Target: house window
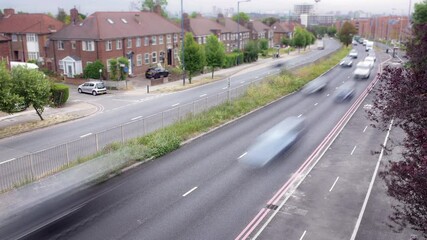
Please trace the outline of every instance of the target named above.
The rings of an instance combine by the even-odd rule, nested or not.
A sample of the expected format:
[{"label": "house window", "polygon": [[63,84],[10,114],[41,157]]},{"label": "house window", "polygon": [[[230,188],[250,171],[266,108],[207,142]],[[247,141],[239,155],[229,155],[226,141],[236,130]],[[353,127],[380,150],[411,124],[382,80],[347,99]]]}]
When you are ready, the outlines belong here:
[{"label": "house window", "polygon": [[118,50],[122,49],[122,40],[116,40],[116,49]]},{"label": "house window", "polygon": [[137,66],[142,66],[142,54],[138,54],[137,57]]},{"label": "house window", "polygon": [[160,63],[164,63],[165,57],[165,52],[160,52],[159,55],[159,61]]},{"label": "house window", "polygon": [[16,34],[12,34],[12,42],[17,42],[18,40],[18,38]]},{"label": "house window", "polygon": [[159,44],[164,44],[163,39],[163,35],[159,36]]},{"label": "house window", "polygon": [[156,63],[157,61],[157,52],[152,52],[152,63]]},{"label": "house window", "polygon": [[61,60],[59,60],[58,66],[59,64],[59,69],[63,70],[64,68],[64,62]]},{"label": "house window", "polygon": [[156,36],[152,36],[152,45],[156,45],[157,44],[157,40]]},{"label": "house window", "polygon": [[112,42],[113,41],[109,40],[105,42],[105,45],[106,51],[111,51],[112,49]]},{"label": "house window", "polygon": [[27,41],[28,42],[37,42],[38,40],[36,36],[36,34],[32,34],[30,33],[26,35]]},{"label": "house window", "polygon": [[141,47],[141,38],[139,37],[137,38],[136,39],[136,47]]},{"label": "house window", "polygon": [[144,46],[148,46],[149,44],[149,37],[145,37],[144,40]]},{"label": "house window", "polygon": [[178,57],[178,48],[175,48],[174,51],[174,58],[177,59]]},{"label": "house window", "polygon": [[198,37],[197,40],[198,38],[198,44],[202,44],[202,37]]},{"label": "house window", "polygon": [[230,33],[227,33],[227,40],[230,40]]},{"label": "house window", "polygon": [[28,56],[29,60],[37,60],[39,56],[39,53],[37,52],[28,52]]},{"label": "house window", "polygon": [[131,48],[132,46],[132,40],[133,39],[129,38],[127,40],[127,48]]},{"label": "house window", "polygon": [[94,48],[94,41],[82,41],[82,50],[85,51],[92,51],[96,50]]},{"label": "house window", "polygon": [[204,36],[203,39],[203,44],[206,44],[206,36]]},{"label": "house window", "polygon": [[222,34],[222,40],[225,41],[226,39],[226,34]]},{"label": "house window", "polygon": [[71,47],[72,49],[76,49],[76,42],[75,41],[71,41]]},{"label": "house window", "polygon": [[178,34],[174,34],[173,37],[174,44],[175,43],[179,42],[178,41]]},{"label": "house window", "polygon": [[57,49],[60,50],[64,50],[64,41],[58,41],[57,44]]},{"label": "house window", "polygon": [[172,41],[172,37],[169,33],[167,36],[167,42],[169,45]]},{"label": "house window", "polygon": [[149,53],[145,53],[144,56],[145,60],[145,64],[147,65],[150,63],[149,59],[150,61],[149,57]]}]

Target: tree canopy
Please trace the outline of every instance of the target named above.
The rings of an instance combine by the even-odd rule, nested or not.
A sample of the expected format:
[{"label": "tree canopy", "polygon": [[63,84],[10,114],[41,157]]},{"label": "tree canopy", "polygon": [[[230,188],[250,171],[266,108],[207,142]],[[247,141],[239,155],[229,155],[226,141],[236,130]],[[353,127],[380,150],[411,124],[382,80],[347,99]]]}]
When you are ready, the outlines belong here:
[{"label": "tree canopy", "polygon": [[143,0],[141,4],[141,9],[144,10],[154,11],[154,7],[157,5],[160,5],[163,9],[163,7],[167,6],[168,2],[167,0]]},{"label": "tree canopy", "polygon": [[249,15],[243,12],[239,12],[239,14],[237,14],[233,15],[232,19],[234,20],[232,21],[238,22],[242,25],[245,25],[243,24],[249,22],[250,18]]},{"label": "tree canopy", "polygon": [[223,45],[218,39],[215,35],[211,34],[207,39],[207,44],[206,42],[205,48],[206,60],[207,66],[210,66],[212,71],[212,79],[214,76],[214,71],[216,67],[220,67],[223,65],[225,58],[225,49]]},{"label": "tree canopy", "polygon": [[187,33],[185,34],[184,45],[184,53],[185,71],[188,71],[190,84],[191,84],[191,80],[193,75],[197,72],[202,70],[205,65],[204,51],[203,50],[201,46],[195,41],[193,36],[192,33]]},{"label": "tree canopy", "polygon": [[350,44],[351,44],[353,36],[357,33],[357,31],[354,25],[349,22],[345,22],[340,30],[338,34],[340,40],[343,44],[347,46]]},{"label": "tree canopy", "polygon": [[293,45],[299,48],[299,49],[305,47],[307,44],[306,35],[303,28],[299,27],[296,27],[293,40]]}]

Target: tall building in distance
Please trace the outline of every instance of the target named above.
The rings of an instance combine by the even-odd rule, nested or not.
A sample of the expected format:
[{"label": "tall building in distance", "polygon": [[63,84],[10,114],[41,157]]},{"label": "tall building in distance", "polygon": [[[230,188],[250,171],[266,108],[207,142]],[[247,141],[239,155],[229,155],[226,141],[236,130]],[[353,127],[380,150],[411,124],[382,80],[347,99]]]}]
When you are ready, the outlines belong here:
[{"label": "tall building in distance", "polygon": [[294,13],[299,16],[305,14],[310,15],[314,13],[314,5],[312,4],[296,4],[298,5],[294,5]]}]

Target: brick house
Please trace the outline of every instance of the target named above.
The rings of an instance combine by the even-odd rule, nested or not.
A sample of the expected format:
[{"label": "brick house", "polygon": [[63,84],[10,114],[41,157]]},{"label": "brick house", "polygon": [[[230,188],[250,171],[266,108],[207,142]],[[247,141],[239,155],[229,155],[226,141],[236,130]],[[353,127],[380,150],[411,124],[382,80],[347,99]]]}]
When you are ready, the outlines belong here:
[{"label": "brick house", "polygon": [[247,23],[246,22],[246,27],[249,29],[250,33],[250,40],[267,39],[268,41],[268,47],[270,48],[274,46],[273,39],[274,33],[272,29],[273,28],[271,28],[260,21],[258,20],[254,20]]},{"label": "brick house", "polygon": [[[49,60],[45,57],[49,56],[47,52],[48,38],[49,36],[59,30],[63,27],[63,23],[45,14],[15,14],[15,9],[4,9],[4,13],[0,20],[0,35],[11,39],[10,50],[10,60],[15,61],[21,61],[25,62],[29,60],[37,60],[41,65],[48,63]],[[4,53],[0,51],[0,55],[4,55]]]},{"label": "brick house", "polygon": [[7,63],[10,61],[11,57],[11,39],[0,35],[0,61],[6,61]]},{"label": "brick house", "polygon": [[281,39],[284,37],[286,37],[290,39],[292,39],[294,30],[295,29],[295,25],[294,23],[282,22],[275,22],[271,27],[274,33],[273,40],[274,45],[282,45],[281,43]]},{"label": "brick house", "polygon": [[178,64],[179,58],[179,40],[181,29],[161,16],[159,11],[155,12],[95,12],[79,23],[76,21],[78,13],[76,9],[72,9],[70,14],[72,23],[50,37],[52,50],[55,61],[55,66],[54,71],[61,73],[68,77],[73,77],[83,73],[84,67],[93,62],[99,60],[104,64],[105,68],[103,72],[103,77],[108,77],[109,67],[109,60],[124,57],[128,58],[130,63],[128,71],[129,75],[136,75],[143,74],[150,66],[160,64],[164,66],[174,66]]},{"label": "brick house", "polygon": [[[230,19],[225,17],[221,14],[218,15],[217,19],[211,19],[203,17],[199,14],[194,18],[189,18],[188,14],[184,14],[184,27],[185,31],[192,33],[196,41],[200,44],[205,44],[209,35],[213,34],[217,36],[218,38],[224,45],[226,52],[230,52],[238,48],[237,23]],[[241,44],[240,46],[242,49],[249,39],[249,30],[243,26],[239,26],[239,31],[241,35]]]}]

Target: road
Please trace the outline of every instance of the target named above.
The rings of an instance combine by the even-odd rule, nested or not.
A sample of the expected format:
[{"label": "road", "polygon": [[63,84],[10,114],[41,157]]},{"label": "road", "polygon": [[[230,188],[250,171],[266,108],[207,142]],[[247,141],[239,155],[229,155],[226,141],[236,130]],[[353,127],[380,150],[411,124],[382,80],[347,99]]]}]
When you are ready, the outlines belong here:
[{"label": "road", "polygon": [[[146,99],[120,94],[109,94],[97,97],[97,103],[102,111],[99,113],[87,118],[50,127],[0,140],[0,162],[46,149],[79,139],[83,136],[100,132],[133,121],[132,119],[144,117],[167,110],[179,105],[183,105],[206,96],[214,96],[220,92],[224,92],[228,85],[227,79],[180,92],[168,94],[153,95],[151,99]],[[298,57],[284,62],[285,66],[292,67],[309,63],[326,55],[339,48],[340,44],[334,40],[326,39],[327,43],[325,51],[314,50]],[[231,77],[231,87],[239,86],[248,82],[258,80],[270,74],[278,73],[280,69],[267,66],[267,67],[248,72],[244,71]],[[93,97],[88,94],[85,99],[92,101]],[[280,60],[275,60],[274,64],[280,62]]]},{"label": "road", "polygon": [[[352,81],[352,68],[341,68],[337,67],[325,75],[329,80],[328,88],[321,93],[307,96],[300,92],[288,96],[264,108],[210,133],[155,161],[145,164],[111,180],[80,192],[74,192],[46,202],[10,220],[9,224],[0,229],[1,236],[10,236],[24,232],[38,224],[44,227],[28,236],[27,239],[235,239],[259,211],[298,169],[323,140],[335,127],[357,97],[346,103],[338,104],[333,101],[333,94],[336,88],[346,81]],[[300,116],[306,118],[308,132],[293,149],[262,169],[250,169],[238,163],[237,159],[245,153],[252,140],[288,116]],[[364,81],[358,81],[356,87],[356,96],[360,95],[375,76],[371,73],[371,79]],[[43,226],[43,222],[51,222],[56,219],[51,225]]]}]

